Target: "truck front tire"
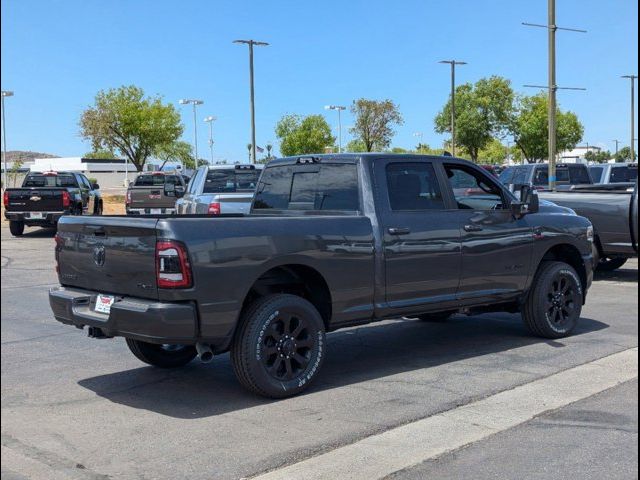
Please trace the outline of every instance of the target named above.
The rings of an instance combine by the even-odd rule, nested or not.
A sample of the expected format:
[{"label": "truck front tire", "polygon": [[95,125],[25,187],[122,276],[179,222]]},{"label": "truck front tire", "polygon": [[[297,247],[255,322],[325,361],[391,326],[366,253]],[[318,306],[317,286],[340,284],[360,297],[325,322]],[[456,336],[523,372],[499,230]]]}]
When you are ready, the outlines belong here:
[{"label": "truck front tire", "polygon": [[533,284],[525,302],[522,314],[525,325],[531,333],[539,337],[555,339],[569,336],[575,328],[581,313],[584,295],[579,277],[574,268],[565,263],[556,261],[545,261],[540,265]]},{"label": "truck front tire", "polygon": [[14,236],[17,237],[23,235],[25,226],[24,222],[18,221],[10,221],[9,224],[10,233]]},{"label": "truck front tire", "polygon": [[130,350],[138,359],[147,364],[161,368],[176,368],[184,366],[193,360],[197,354],[195,347],[191,345],[166,345],[154,344],[127,338],[126,343]]},{"label": "truck front tire", "polygon": [[316,308],[304,298],[288,294],[277,294],[260,298],[248,307],[242,317],[240,326],[231,348],[231,359],[235,374],[242,385],[249,390],[260,395],[272,398],[282,398],[298,394],[307,388],[317,376],[324,360],[326,346],[324,322]]}]

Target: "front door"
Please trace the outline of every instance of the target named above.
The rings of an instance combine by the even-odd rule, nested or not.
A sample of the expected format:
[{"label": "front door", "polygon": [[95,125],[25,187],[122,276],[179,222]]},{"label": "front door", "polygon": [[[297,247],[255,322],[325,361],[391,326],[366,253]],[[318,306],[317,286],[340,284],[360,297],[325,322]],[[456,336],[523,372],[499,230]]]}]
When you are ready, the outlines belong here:
[{"label": "front door", "polygon": [[450,214],[457,219],[462,237],[462,273],[458,296],[462,300],[471,300],[482,297],[506,297],[522,291],[525,287],[532,260],[533,240],[532,232],[526,218],[516,219],[510,211],[508,195],[486,172],[468,165],[452,163],[444,163],[444,169],[449,185],[449,193],[453,198],[456,210]]},{"label": "front door", "polygon": [[440,307],[450,302],[454,305],[460,277],[461,258],[460,247],[460,232],[457,218],[448,214],[442,192],[442,179],[430,161],[409,161],[399,160],[381,160],[375,163],[383,236],[386,288],[386,302],[388,307],[419,312],[428,311],[431,304],[438,303]]}]

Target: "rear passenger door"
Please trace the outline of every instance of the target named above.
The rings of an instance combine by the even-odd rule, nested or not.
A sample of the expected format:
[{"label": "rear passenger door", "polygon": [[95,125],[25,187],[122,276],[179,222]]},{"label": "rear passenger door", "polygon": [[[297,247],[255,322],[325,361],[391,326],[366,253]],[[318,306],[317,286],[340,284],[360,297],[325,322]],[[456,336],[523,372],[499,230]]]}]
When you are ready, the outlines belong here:
[{"label": "rear passenger door", "polygon": [[400,159],[380,159],[375,163],[379,214],[382,229],[383,241],[387,305],[392,308],[401,308],[405,311],[427,312],[430,304],[438,303],[439,307],[450,305],[454,308],[461,270],[461,249],[458,219],[447,212],[447,205],[442,193],[442,179],[431,161],[408,161]]},{"label": "rear passenger door", "polygon": [[510,210],[507,194],[491,177],[481,170],[470,165],[451,163],[444,163],[444,170],[448,185],[448,194],[452,196],[455,209],[448,213],[452,219],[456,219],[461,236],[462,250],[462,273],[458,296],[461,301],[473,304],[479,297],[494,300],[501,296],[508,296],[524,290],[530,269],[533,244],[532,230],[527,221],[527,216],[516,220]]}]

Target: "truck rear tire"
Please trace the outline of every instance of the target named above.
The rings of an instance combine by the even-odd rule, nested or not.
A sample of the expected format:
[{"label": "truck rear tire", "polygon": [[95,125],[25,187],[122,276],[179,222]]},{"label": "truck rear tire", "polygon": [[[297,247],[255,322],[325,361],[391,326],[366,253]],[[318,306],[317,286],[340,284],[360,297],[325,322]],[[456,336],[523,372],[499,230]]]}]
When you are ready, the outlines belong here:
[{"label": "truck rear tire", "polygon": [[24,222],[16,221],[10,221],[9,224],[10,233],[14,236],[17,237],[23,235],[25,226]]},{"label": "truck rear tire", "polygon": [[298,394],[307,388],[317,376],[324,360],[326,347],[324,322],[316,308],[308,301],[298,296],[287,294],[277,294],[260,298],[248,307],[242,317],[241,324],[231,347],[231,359],[235,374],[242,385],[254,393],[271,398],[282,398]]},{"label": "truck rear tire", "polygon": [[616,270],[622,267],[626,263],[628,259],[623,257],[616,257],[614,258],[601,258],[597,266],[597,270],[603,272],[611,272]]},{"label": "truck rear tire", "polygon": [[197,354],[195,347],[191,345],[163,345],[150,343],[127,338],[126,343],[130,350],[138,359],[147,364],[161,368],[176,368],[184,366],[193,360]]},{"label": "truck rear tire", "polygon": [[575,328],[580,317],[583,303],[583,294],[581,282],[575,270],[569,265],[563,262],[553,261],[545,261],[540,266],[524,305],[522,314],[525,325],[532,334],[545,338],[561,338],[570,335]]}]

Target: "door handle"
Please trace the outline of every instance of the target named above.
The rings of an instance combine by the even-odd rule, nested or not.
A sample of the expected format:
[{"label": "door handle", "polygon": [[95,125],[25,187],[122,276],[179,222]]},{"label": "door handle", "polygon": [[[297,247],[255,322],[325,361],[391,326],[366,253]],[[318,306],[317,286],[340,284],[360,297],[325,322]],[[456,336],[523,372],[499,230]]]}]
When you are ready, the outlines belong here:
[{"label": "door handle", "polygon": [[389,227],[388,230],[389,234],[394,235],[406,235],[410,233],[410,228],[406,227]]},{"label": "door handle", "polygon": [[483,230],[483,228],[482,227],[478,225],[468,224],[463,227],[466,232],[479,232]]}]

